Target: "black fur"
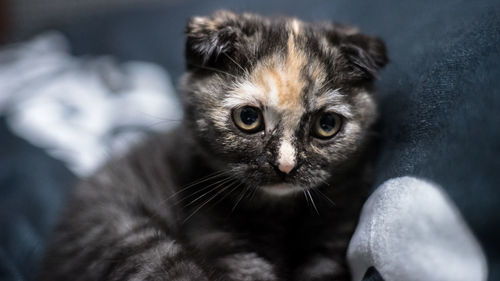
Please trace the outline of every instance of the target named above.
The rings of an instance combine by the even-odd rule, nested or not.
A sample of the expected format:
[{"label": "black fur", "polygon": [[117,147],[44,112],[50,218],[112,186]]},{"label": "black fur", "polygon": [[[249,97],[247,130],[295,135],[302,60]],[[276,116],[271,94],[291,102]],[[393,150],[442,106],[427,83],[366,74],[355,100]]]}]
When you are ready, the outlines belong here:
[{"label": "black fur", "polygon": [[[356,33],[351,35],[347,27],[301,23],[300,35],[291,35],[291,18],[270,19],[248,14],[238,15],[227,12],[219,12],[210,17],[191,20],[187,27],[186,56],[188,72],[183,81],[183,95],[186,117],[181,126],[168,134],[154,136],[122,158],[112,160],[95,175],[81,182],[70,202],[47,253],[40,280],[247,280],[251,281],[296,280],[349,280],[344,254],[369,184],[371,151],[369,129],[375,118],[373,99],[366,93],[372,89],[371,82],[376,73],[388,61],[381,40]],[[285,57],[291,46],[290,36],[294,36],[294,43],[300,55],[309,58],[300,73],[305,81],[298,106],[304,111],[294,129],[285,127],[286,120],[280,120],[273,131],[247,134],[237,129],[222,104],[231,94],[231,90],[265,59]],[[343,92],[334,94],[351,110],[341,131],[332,140],[318,140],[311,136],[309,128],[314,115],[323,108],[315,108],[311,102],[341,87]],[[286,130],[293,130],[293,147],[297,150],[295,170],[286,175],[276,172],[280,144]],[[263,186],[282,183],[294,184],[303,188],[303,192],[282,196],[272,195],[263,190]],[[313,63],[325,71],[320,73],[308,70]],[[325,85],[317,88],[317,79]],[[266,105],[261,110],[274,110]]]}]

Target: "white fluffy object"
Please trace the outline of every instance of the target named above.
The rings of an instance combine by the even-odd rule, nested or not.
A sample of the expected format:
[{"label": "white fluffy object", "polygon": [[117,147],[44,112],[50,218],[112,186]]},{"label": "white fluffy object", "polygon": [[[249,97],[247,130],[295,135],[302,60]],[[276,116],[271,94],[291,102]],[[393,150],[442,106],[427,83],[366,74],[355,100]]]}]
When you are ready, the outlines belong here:
[{"label": "white fluffy object", "polygon": [[110,57],[74,57],[70,55],[68,43],[60,33],[45,33],[29,41],[0,50],[0,116],[4,115],[12,131],[36,146],[43,148],[52,156],[65,162],[69,168],[79,176],[85,176],[91,174],[112,155],[121,154],[151,131],[165,131],[179,123],[182,115],[181,107],[167,73],[160,67],[152,63],[140,62],[119,63]]},{"label": "white fluffy object", "polygon": [[485,256],[481,248],[455,206],[439,187],[426,181],[412,177],[401,177],[388,180],[379,187],[370,197],[364,205],[359,223],[350,243],[348,251],[348,259],[353,276],[353,281],[361,281],[367,269],[372,266],[376,268],[385,281],[483,281],[487,279],[487,264]]}]

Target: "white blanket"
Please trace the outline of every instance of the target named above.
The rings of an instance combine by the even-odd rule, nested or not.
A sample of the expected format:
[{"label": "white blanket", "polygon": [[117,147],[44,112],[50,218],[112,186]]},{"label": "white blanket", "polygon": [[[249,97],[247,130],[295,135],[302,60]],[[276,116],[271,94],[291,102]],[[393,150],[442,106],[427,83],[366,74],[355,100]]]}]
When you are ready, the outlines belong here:
[{"label": "white blanket", "polygon": [[64,161],[71,170],[81,177],[90,174],[112,154],[121,153],[140,138],[146,130],[163,131],[177,124],[181,119],[182,111],[167,73],[160,67],[150,63],[140,62],[129,62],[120,64],[109,57],[76,58],[70,55],[68,45],[64,37],[58,33],[47,33],[38,36],[32,40],[0,51],[0,116],[4,114],[13,132],[35,145],[44,148],[54,157]]}]

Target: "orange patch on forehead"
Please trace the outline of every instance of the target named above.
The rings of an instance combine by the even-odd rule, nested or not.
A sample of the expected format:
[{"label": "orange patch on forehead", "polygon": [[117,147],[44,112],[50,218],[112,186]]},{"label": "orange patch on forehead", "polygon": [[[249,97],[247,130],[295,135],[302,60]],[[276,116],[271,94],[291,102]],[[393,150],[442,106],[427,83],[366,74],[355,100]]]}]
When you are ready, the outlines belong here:
[{"label": "orange patch on forehead", "polygon": [[302,72],[307,63],[307,59],[305,53],[296,47],[296,39],[300,31],[298,22],[295,20],[290,23],[290,31],[287,43],[287,54],[278,54],[260,63],[250,75],[250,81],[265,91],[266,100],[261,102],[267,103],[266,105],[275,107],[279,110],[287,110],[296,111],[302,108],[302,93],[306,83],[304,78]]},{"label": "orange patch on forehead", "polygon": [[283,71],[284,87],[279,93],[279,103],[286,107],[291,107],[295,108],[300,106],[301,102],[301,97],[302,91],[305,86],[305,80],[301,73],[307,62],[307,59],[304,53],[298,49],[295,43],[296,33],[290,33],[287,44],[287,48],[288,50],[284,64],[282,65]]}]

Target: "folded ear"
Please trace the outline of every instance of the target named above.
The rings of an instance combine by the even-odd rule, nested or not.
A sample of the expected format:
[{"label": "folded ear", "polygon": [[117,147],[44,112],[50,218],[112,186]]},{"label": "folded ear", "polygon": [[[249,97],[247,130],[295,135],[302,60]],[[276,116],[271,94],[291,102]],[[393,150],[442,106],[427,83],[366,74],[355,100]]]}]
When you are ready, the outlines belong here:
[{"label": "folded ear", "polygon": [[340,49],[350,62],[356,66],[360,72],[356,74],[366,76],[368,78],[375,78],[380,69],[382,69],[388,62],[387,51],[384,43],[379,37],[373,37],[359,33],[354,33],[356,34],[347,35],[342,41],[340,45]]},{"label": "folded ear", "polygon": [[234,47],[239,38],[241,38],[241,29],[238,24],[237,17],[235,14],[228,11],[219,11],[208,17],[194,17],[189,20],[186,30],[186,43],[185,50],[186,60],[188,64],[188,69],[194,66],[204,66],[216,63],[223,53],[227,54],[234,50]]}]

